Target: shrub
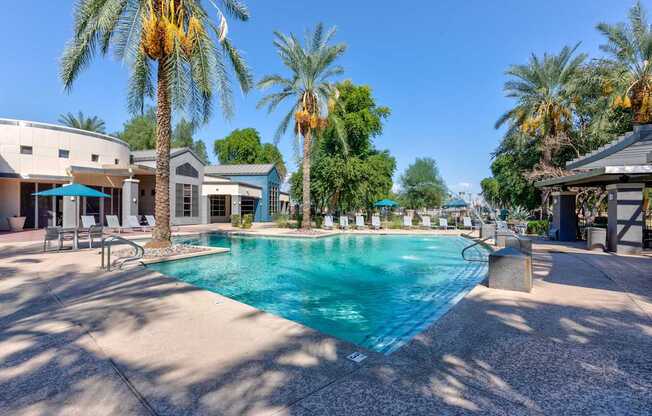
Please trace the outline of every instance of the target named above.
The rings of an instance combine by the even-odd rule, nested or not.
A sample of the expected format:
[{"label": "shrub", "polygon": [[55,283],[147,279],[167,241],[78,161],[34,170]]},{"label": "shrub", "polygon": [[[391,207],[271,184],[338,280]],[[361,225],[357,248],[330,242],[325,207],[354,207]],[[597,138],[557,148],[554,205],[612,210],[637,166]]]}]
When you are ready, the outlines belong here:
[{"label": "shrub", "polygon": [[251,214],[245,214],[242,218],[242,228],[248,229],[252,227],[253,219],[253,215]]},{"label": "shrub", "polygon": [[391,222],[389,224],[389,228],[392,229],[401,229],[403,225],[403,221],[401,216],[394,216],[391,218]]},{"label": "shrub", "polygon": [[241,216],[238,214],[235,214],[231,215],[231,223],[233,227],[240,227],[241,225]]},{"label": "shrub", "polygon": [[315,215],[314,218],[315,223],[316,227],[317,228],[321,228],[323,223],[323,216],[319,215]]},{"label": "shrub", "polygon": [[286,228],[290,227],[289,219],[289,215],[285,214],[278,213],[273,216],[273,220],[278,228]]},{"label": "shrub", "polygon": [[535,220],[527,222],[527,234],[543,235],[547,235],[549,227],[549,222],[546,220]]}]

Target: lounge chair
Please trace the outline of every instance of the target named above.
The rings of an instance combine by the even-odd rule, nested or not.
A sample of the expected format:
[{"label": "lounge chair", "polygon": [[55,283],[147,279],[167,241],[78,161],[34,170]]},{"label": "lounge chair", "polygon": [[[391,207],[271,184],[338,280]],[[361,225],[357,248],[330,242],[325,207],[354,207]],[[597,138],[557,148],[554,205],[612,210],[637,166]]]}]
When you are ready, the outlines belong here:
[{"label": "lounge chair", "polygon": [[499,231],[506,231],[508,230],[508,226],[506,221],[502,221],[498,220],[497,222],[496,220],[496,229]]},{"label": "lounge chair", "polygon": [[373,215],[371,221],[371,225],[372,229],[377,230],[379,230],[381,227],[381,221],[379,216],[377,215]]},{"label": "lounge chair", "polygon": [[63,240],[62,236],[59,231],[59,228],[55,227],[48,227],[45,229],[45,233],[43,247],[43,252],[48,251],[51,241],[58,241],[58,246],[57,251],[60,251],[63,247]]},{"label": "lounge chair", "polygon": [[356,215],[355,219],[355,223],[356,229],[365,229],[366,227],[364,221],[364,217],[361,215]]},{"label": "lounge chair", "polygon": [[142,231],[146,231],[146,227],[141,225],[136,215],[129,215],[127,218],[127,224],[129,228],[134,229],[139,229]]},{"label": "lounge chair", "polygon": [[324,218],[324,220],[322,228],[329,230],[332,230],[333,228],[333,219],[332,215],[325,215]]},{"label": "lounge chair", "polygon": [[454,227],[451,226],[450,227],[446,218],[439,218],[439,227],[446,230],[454,228]]},{"label": "lounge chair", "polygon": [[345,229],[345,230],[349,228],[348,216],[340,216],[339,223],[340,230],[341,229]]},{"label": "lounge chair", "polygon": [[407,216],[403,216],[403,227],[407,228],[411,228],[412,226],[412,217],[405,215]]},{"label": "lounge chair", "polygon": [[155,217],[152,215],[145,215],[146,220],[148,225],[150,228],[154,228],[156,225]]},{"label": "lounge chair", "polygon": [[422,216],[421,219],[421,227],[426,229],[430,229],[432,228],[430,216]]},{"label": "lounge chair", "polygon": [[119,220],[117,215],[106,215],[107,228],[108,228],[115,231],[119,233],[122,231],[128,231],[131,229],[127,227],[125,228],[121,227]]},{"label": "lounge chair", "polygon": [[463,218],[463,222],[464,228],[467,228],[471,230],[478,229],[479,229],[479,226],[474,226],[470,217],[466,216],[464,217]]},{"label": "lounge chair", "polygon": [[97,225],[95,221],[95,217],[93,216],[81,216],[82,226],[83,229],[88,229],[92,226],[93,226]]}]

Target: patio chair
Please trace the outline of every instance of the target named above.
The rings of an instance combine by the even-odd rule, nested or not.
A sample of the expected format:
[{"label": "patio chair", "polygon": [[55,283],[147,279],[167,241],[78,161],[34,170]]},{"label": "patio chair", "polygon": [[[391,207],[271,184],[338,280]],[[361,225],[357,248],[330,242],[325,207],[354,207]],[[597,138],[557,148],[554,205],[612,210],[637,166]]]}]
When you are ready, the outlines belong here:
[{"label": "patio chair", "polygon": [[123,231],[129,231],[130,229],[131,228],[125,227],[121,227],[119,220],[117,215],[106,215],[107,228],[118,232],[119,233]]},{"label": "patio chair", "polygon": [[432,228],[430,216],[422,216],[421,219],[421,227],[426,229],[430,229]]},{"label": "patio chair", "polygon": [[439,228],[447,230],[450,229],[455,228],[451,226],[450,227],[446,218],[439,218]]},{"label": "patio chair", "polygon": [[496,227],[497,231],[506,231],[508,230],[508,226],[506,221],[497,220],[496,223]]},{"label": "patio chair", "polygon": [[381,227],[381,223],[380,216],[376,215],[373,215],[371,221],[371,228],[375,230],[379,230]]},{"label": "patio chair", "polygon": [[463,224],[464,228],[467,228],[472,230],[477,229],[479,229],[479,226],[474,226],[470,217],[466,216],[464,217],[463,218]]},{"label": "patio chair", "polygon": [[43,252],[48,251],[51,241],[58,241],[58,246],[57,251],[60,251],[63,247],[63,240],[62,236],[59,232],[59,228],[55,227],[48,227],[45,229],[45,233],[43,247]]},{"label": "patio chair", "polygon": [[411,228],[412,226],[412,217],[405,215],[407,216],[403,216],[403,227],[407,228]]},{"label": "patio chair", "polygon": [[155,217],[152,215],[145,215],[146,220],[148,225],[150,228],[154,228],[156,225]]},{"label": "patio chair", "polygon": [[356,215],[355,219],[355,223],[356,229],[365,229],[366,227],[364,221],[364,217],[361,215]]},{"label": "patio chair", "polygon": [[94,226],[96,225],[95,218],[94,216],[88,216],[84,215],[86,216],[81,216],[82,226],[83,229],[88,229],[92,226]]},{"label": "patio chair", "polygon": [[139,229],[142,231],[146,231],[146,227],[142,226],[139,221],[136,215],[131,215],[127,216],[127,224],[129,228],[134,229]]},{"label": "patio chair", "polygon": [[333,219],[332,215],[325,215],[324,218],[324,220],[322,228],[329,230],[332,230],[333,228]]},{"label": "patio chair", "polygon": [[92,225],[84,230],[80,232],[79,237],[87,236],[89,240],[89,248],[93,248],[93,243],[96,238],[101,241],[103,234],[103,227],[100,225]]},{"label": "patio chair", "polygon": [[339,223],[339,225],[340,229],[344,229],[345,230],[349,228],[348,216],[340,216]]}]

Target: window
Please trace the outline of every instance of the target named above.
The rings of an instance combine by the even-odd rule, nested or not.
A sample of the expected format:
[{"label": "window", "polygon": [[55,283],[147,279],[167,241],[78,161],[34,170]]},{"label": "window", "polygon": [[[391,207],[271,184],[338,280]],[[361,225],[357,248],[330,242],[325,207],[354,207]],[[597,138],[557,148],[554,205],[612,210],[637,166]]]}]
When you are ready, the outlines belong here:
[{"label": "window", "polygon": [[92,154],[91,157],[92,162],[99,162],[99,155],[95,154]]},{"label": "window", "polygon": [[182,176],[190,177],[194,178],[198,178],[199,174],[199,173],[193,166],[188,163],[184,163],[176,168],[176,174]]},{"label": "window", "polygon": [[198,185],[182,184],[177,183],[175,187],[175,213],[177,217],[199,217],[199,202]]},{"label": "window", "polygon": [[151,190],[151,196],[154,197],[155,195],[155,190],[153,187]]},{"label": "window", "polygon": [[278,185],[274,184],[270,186],[269,191],[269,211],[270,215],[274,215],[278,212],[279,198],[279,190]]},{"label": "window", "polygon": [[141,189],[140,192],[141,197],[144,197],[145,195],[145,189]]},{"label": "window", "polygon": [[33,154],[33,150],[32,146],[20,146],[20,153],[26,155],[31,155]]},{"label": "window", "polygon": [[63,149],[59,149],[58,153],[60,158],[68,159],[69,157],[69,150]]},{"label": "window", "polygon": [[211,217],[226,217],[226,196],[222,195],[220,196],[212,196],[210,200],[210,213]]},{"label": "window", "polygon": [[254,215],[255,213],[255,200],[256,199],[243,197],[241,200],[241,214],[244,215],[249,214]]},{"label": "window", "polygon": [[114,159],[114,163],[115,165],[119,165],[119,159],[115,158],[117,159]]}]

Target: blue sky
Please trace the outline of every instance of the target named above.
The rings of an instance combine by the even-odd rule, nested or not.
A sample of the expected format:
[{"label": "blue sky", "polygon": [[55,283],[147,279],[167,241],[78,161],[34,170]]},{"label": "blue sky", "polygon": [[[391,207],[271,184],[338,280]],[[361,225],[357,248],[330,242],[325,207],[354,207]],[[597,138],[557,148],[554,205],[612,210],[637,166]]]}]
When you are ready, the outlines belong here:
[{"label": "blue sky", "polygon": [[[594,57],[601,55],[598,48],[602,39],[595,29],[595,23],[623,21],[633,1],[607,0],[495,0],[394,2],[373,0],[333,0],[316,2],[247,0],[252,16],[250,22],[231,25],[230,35],[238,47],[244,51],[257,79],[264,74],[284,72],[272,44],[272,31],[302,33],[320,21],[338,27],[337,40],[347,43],[349,48],[340,63],[347,69],[344,78],[373,87],[378,104],[390,107],[392,111],[383,135],[376,140],[377,147],[390,150],[399,163],[396,178],[417,157],[431,157],[437,160],[443,177],[452,189],[479,191],[479,180],[489,175],[490,155],[500,140],[501,132],[493,129],[494,122],[511,104],[503,96],[504,71],[511,63],[525,63],[531,53],[556,52],[565,45],[582,41],[580,49]],[[55,123],[60,113],[81,110],[90,115],[97,115],[106,121],[109,132],[118,131],[129,117],[126,107],[127,68],[110,57],[98,57],[79,79],[70,95],[64,93],[58,77],[58,59],[72,31],[72,0],[25,0],[3,4],[3,21],[0,27],[0,45],[4,57],[0,66],[0,117],[24,119]],[[256,127],[269,142],[284,112],[269,114],[255,108],[261,92],[255,91],[248,95],[236,94],[236,117],[228,122],[218,115],[198,132],[212,154],[213,141],[236,128]],[[292,136],[281,140],[280,147],[291,170],[296,169]],[[652,0],[643,3],[652,11]]]}]

